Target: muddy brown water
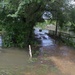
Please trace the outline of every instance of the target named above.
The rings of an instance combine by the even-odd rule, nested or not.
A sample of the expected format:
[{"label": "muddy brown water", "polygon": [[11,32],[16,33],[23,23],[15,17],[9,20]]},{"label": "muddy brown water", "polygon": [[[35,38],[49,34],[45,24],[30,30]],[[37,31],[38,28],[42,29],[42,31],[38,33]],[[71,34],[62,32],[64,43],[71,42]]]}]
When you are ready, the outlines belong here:
[{"label": "muddy brown water", "polygon": [[57,44],[54,42],[56,41],[46,35],[45,37],[44,34],[40,33],[40,37],[38,33],[37,37],[38,35],[38,39],[40,42],[41,47],[39,48],[40,52],[40,54],[38,56],[31,59],[29,57],[29,53],[24,49],[12,48],[2,49],[0,52],[0,75],[75,75],[75,49],[61,44]]},{"label": "muddy brown water", "polygon": [[40,47],[40,53],[39,58],[45,57],[46,61],[48,57],[48,60],[51,60],[57,67],[61,72],[63,75],[75,75],[74,68],[75,70],[75,49],[68,46],[62,45],[61,43],[57,44],[56,44],[55,40],[54,40],[47,35],[46,32],[49,32],[45,30],[44,32],[39,32],[37,29],[38,35],[40,38],[37,39],[42,41],[41,42],[42,47]]},{"label": "muddy brown water", "polygon": [[3,50],[0,54],[0,75],[75,75],[75,50],[69,47],[65,46],[64,45],[59,47],[58,44],[54,49],[53,45],[52,47],[48,46],[50,47],[44,47],[40,48],[43,49],[43,52],[41,53],[40,54],[37,58],[32,58],[32,60],[29,59],[29,55],[28,52],[24,51],[26,50],[22,50],[15,48],[3,49]]}]

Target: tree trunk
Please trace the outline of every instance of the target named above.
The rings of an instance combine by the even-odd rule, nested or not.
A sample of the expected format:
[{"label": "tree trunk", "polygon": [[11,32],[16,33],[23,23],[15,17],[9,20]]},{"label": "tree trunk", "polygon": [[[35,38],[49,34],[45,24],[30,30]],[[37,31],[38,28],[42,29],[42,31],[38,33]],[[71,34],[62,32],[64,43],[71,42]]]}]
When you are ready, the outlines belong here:
[{"label": "tree trunk", "polygon": [[56,37],[58,34],[58,21],[57,19],[56,24],[55,35]]}]

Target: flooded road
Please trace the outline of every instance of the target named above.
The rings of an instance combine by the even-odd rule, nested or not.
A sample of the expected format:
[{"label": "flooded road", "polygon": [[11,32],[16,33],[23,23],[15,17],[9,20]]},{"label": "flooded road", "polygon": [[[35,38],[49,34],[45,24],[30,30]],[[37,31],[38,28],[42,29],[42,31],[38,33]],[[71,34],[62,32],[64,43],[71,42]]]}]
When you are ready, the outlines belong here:
[{"label": "flooded road", "polygon": [[[41,54],[45,53],[45,54],[48,53],[51,55],[49,56],[54,55],[58,56],[61,57],[59,56],[63,57],[67,57],[68,55],[69,58],[73,56],[71,55],[74,55],[75,51],[74,52],[75,49],[61,44],[62,43],[58,44],[56,43],[54,39],[53,39],[47,35],[49,32],[48,30],[42,30],[38,28],[36,28],[34,32],[35,36],[35,38],[39,41],[40,41],[41,48],[40,46],[40,48]],[[42,52],[43,52],[44,53],[42,53]]]},{"label": "flooded road", "polygon": [[34,32],[35,36],[35,37],[39,42],[40,40],[40,44],[42,47],[54,45],[54,41],[53,43],[54,40],[47,35],[49,32],[48,30],[42,30],[39,28],[35,28]]},{"label": "flooded road", "polygon": [[[73,59],[74,62],[75,60],[75,59],[72,58],[75,58],[75,49],[68,46],[62,45],[61,43],[59,44],[56,43],[55,40],[48,36],[48,35],[46,34],[50,32],[47,30],[42,30],[38,28],[36,28],[34,32],[35,34],[35,38],[39,39],[37,40],[40,41],[40,46],[41,44],[40,50],[42,55],[45,54],[49,55],[48,54],[51,56],[53,55],[54,56],[66,58],[66,56],[69,60],[70,58]],[[40,30],[41,30],[41,31],[40,32]]]},{"label": "flooded road", "polygon": [[[34,32],[35,33],[35,37],[39,42],[40,40],[40,52],[39,56],[34,58],[33,56],[32,60],[29,59],[29,55],[26,49],[13,48],[1,49],[4,51],[0,52],[0,75],[75,75],[75,49],[72,48],[61,44],[56,44],[54,39],[53,39],[47,35],[50,32],[47,30],[36,29]],[[0,44],[2,43],[2,39],[1,41],[0,39]],[[1,39],[1,36],[0,38]]]},{"label": "flooded road", "polygon": [[45,34],[49,32],[46,30],[44,30],[44,33],[41,29],[41,33],[39,30],[35,29],[35,33],[37,30],[38,33],[36,38],[39,36],[38,40],[41,40],[41,43],[42,47],[40,47],[40,53],[41,51],[39,58],[41,58],[43,64],[44,60],[43,62],[42,57],[46,59],[46,60],[50,60],[54,62],[54,63],[60,70],[63,74],[64,75],[75,75],[75,71],[74,73],[75,67],[75,49],[61,44],[60,42],[60,44],[56,44],[54,40],[47,35],[48,34]]}]

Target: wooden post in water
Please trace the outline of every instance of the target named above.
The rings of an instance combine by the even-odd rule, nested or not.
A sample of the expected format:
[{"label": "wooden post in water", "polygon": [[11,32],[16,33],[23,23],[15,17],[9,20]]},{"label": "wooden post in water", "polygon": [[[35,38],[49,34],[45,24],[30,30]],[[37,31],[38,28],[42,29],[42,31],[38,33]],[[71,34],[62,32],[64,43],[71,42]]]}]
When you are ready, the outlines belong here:
[{"label": "wooden post in water", "polygon": [[32,57],[31,45],[29,45],[29,52],[30,60]]}]

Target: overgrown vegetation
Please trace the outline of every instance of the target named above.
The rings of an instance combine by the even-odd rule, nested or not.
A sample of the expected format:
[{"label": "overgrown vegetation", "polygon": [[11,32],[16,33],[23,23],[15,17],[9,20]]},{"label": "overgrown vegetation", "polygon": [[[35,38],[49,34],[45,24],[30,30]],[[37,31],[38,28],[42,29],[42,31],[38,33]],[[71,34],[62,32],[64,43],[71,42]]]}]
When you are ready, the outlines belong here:
[{"label": "overgrown vegetation", "polygon": [[[70,4],[70,0],[48,0],[50,1],[44,0],[14,0],[16,1],[8,0],[0,0],[1,4],[0,2],[0,26],[2,26],[6,32],[3,36],[3,46],[6,47],[12,47],[12,46],[24,48],[23,47],[30,45],[28,44],[32,44],[33,38],[33,28],[36,24],[36,23],[40,24],[37,22],[44,22],[42,23],[45,24],[43,19],[42,18],[43,13],[46,11],[47,11],[51,12],[52,16],[51,21],[54,22],[52,21],[56,22],[56,31],[55,35],[57,36],[58,28],[60,28],[60,31],[66,29],[67,26],[68,26],[68,22],[70,24],[68,28],[67,29],[73,32],[74,34],[75,30],[75,6]],[[40,23],[41,27],[43,25]],[[46,22],[47,24],[47,21]]]}]

